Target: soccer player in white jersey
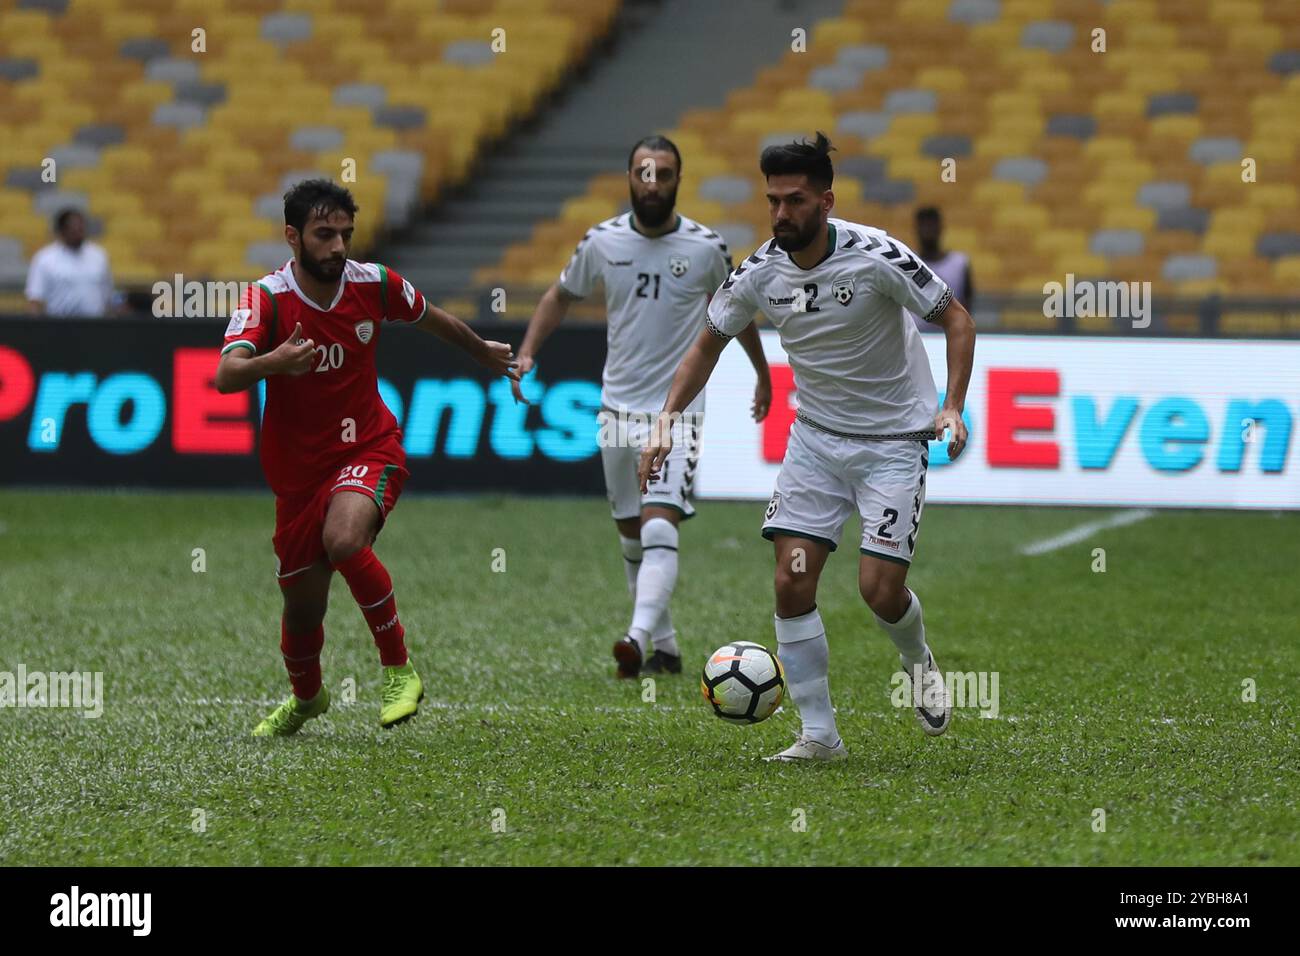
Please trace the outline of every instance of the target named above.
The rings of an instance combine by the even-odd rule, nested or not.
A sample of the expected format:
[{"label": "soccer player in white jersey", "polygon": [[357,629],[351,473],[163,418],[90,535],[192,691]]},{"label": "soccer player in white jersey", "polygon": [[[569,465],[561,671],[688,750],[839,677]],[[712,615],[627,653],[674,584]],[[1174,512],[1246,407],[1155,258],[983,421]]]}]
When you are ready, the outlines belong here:
[{"label": "soccer player in white jersey", "polygon": [[[948,727],[952,705],[927,642],[919,598],[905,584],[922,517],[929,440],[951,431],[950,456],[959,455],[968,437],[961,416],[973,361],[975,327],[966,309],[909,248],[883,231],[830,217],[834,202],[829,140],[819,132],[816,141],[770,147],[761,155],[774,238],[738,265],[712,298],[705,325],[678,371],[639,468],[644,482],[658,471],[672,447],[671,421],[704,386],[728,340],[750,327],[755,311],[762,311],[777,330],[794,374],[798,406],[784,461],[761,533],[775,544],[776,637],[790,692],[802,716],[802,729],[793,745],[769,760],[835,760],[845,756],[829,697],[827,640],[815,599],[820,572],[854,510],[862,517],[858,589],[877,620],[896,646],[912,686],[916,716],[926,734],[941,735]],[[922,342],[905,309],[943,327],[946,337],[948,382],[941,409]]]},{"label": "soccer player in white jersey", "polygon": [[[564,317],[571,302],[591,294],[598,281],[603,283],[607,314],[607,357],[603,372],[599,443],[611,513],[618,530],[628,588],[633,598],[632,620],[625,636],[613,645],[618,677],[628,678],[645,673],[681,673],[681,658],[669,605],[678,575],[679,522],[694,515],[692,492],[704,406],[701,389],[683,409],[682,440],[664,461],[655,479],[643,487],[638,478],[639,456],[677,368],[703,322],[709,297],[733,268],[724,239],[708,227],[674,212],[682,160],[675,144],[660,135],[639,140],[629,155],[628,171],[631,211],[598,224],[586,233],[559,278],[542,297],[531,320],[518,357],[520,377],[532,370],[539,348]],[[765,418],[771,401],[771,381],[757,330],[750,327],[739,336],[758,376],[752,409],[756,422]],[[515,396],[524,399],[516,382]]]}]

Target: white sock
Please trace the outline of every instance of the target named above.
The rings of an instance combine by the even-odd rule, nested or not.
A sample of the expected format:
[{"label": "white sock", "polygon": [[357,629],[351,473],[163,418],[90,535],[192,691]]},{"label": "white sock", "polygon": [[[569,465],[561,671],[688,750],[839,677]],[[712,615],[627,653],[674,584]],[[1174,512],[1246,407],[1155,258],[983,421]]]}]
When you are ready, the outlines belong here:
[{"label": "white sock", "polygon": [[648,636],[655,631],[669,604],[678,574],[678,529],[665,518],[652,518],[641,527],[641,542],[643,553],[641,569],[638,576],[634,610],[630,632],[636,638],[638,630]]},{"label": "white sock", "polygon": [[828,645],[823,624],[818,611],[814,609],[806,614],[790,619],[775,618],[775,628],[778,645],[778,656],[785,671],[788,689],[798,708],[803,724],[803,735],[831,747],[840,739],[836,726],[829,693],[828,674]]},{"label": "white sock", "polygon": [[637,580],[643,556],[642,546],[639,538],[627,538],[620,534],[619,539],[623,557],[623,562],[629,594],[635,599]]},{"label": "white sock", "polygon": [[669,608],[665,608],[651,634],[651,638],[655,650],[675,656],[681,656],[676,640],[676,633],[673,627]]},{"label": "white sock", "polygon": [[903,663],[909,672],[918,666],[924,665],[929,653],[926,643],[921,603],[915,593],[907,589],[911,597],[911,602],[901,618],[895,622],[888,622],[873,613],[878,624],[886,632],[897,648]]}]

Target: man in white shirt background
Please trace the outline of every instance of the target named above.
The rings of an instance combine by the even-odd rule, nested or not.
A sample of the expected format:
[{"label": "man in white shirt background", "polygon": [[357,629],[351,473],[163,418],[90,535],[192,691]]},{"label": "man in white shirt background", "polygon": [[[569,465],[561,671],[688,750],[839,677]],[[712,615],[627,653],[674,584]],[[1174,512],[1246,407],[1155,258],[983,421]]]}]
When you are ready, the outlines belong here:
[{"label": "man in white shirt background", "polygon": [[114,304],[114,293],[108,256],[101,246],[86,239],[86,219],[78,209],[69,208],[61,211],[55,216],[54,225],[57,240],[39,250],[33,257],[29,269],[25,292],[31,310],[34,314],[62,317],[101,317],[109,315]]}]

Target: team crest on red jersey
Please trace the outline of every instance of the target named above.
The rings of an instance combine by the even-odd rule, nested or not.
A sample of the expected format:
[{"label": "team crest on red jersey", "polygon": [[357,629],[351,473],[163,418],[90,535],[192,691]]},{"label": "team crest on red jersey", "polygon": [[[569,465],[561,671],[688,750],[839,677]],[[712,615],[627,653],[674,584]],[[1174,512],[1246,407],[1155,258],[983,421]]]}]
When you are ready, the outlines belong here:
[{"label": "team crest on red jersey", "polygon": [[374,328],[373,322],[369,320],[365,320],[355,324],[355,331],[358,338],[363,344],[368,343],[372,337]]}]

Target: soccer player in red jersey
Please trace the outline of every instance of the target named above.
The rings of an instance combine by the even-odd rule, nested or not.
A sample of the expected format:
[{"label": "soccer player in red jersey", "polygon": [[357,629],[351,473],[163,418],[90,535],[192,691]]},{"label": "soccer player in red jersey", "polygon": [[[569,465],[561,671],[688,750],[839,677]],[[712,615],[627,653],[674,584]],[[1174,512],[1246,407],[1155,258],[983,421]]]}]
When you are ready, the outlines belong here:
[{"label": "soccer player in red jersey", "polygon": [[259,457],[276,500],[276,526],[273,540],[284,603],[280,646],[294,693],[254,729],[255,736],[288,735],[329,708],[329,695],[321,680],[320,658],[330,579],[336,569],[343,575],[373,634],[384,671],[380,724],[388,727],[415,715],[424,685],[408,657],[389,573],[370,548],[408,477],[399,426],[379,396],[374,354],[383,321],[404,322],[460,347],[493,372],[517,381],[516,362],[508,344],[483,340],[460,320],[432,305],[404,278],[383,266],[348,259],[357,208],[349,191],[328,180],[305,180],[285,194],[285,236],[294,256],[285,266],[252,285],[229,321],[215,383],[220,393],[236,392],[267,381]]}]

